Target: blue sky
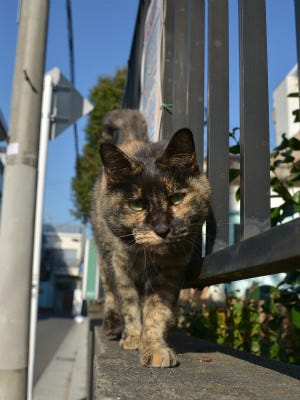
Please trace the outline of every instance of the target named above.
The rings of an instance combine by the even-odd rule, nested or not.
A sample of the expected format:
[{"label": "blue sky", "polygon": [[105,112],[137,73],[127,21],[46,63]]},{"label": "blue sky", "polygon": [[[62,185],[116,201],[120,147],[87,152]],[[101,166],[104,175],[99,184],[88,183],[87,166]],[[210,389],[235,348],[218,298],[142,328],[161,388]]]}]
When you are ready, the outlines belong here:
[{"label": "blue sky", "polygon": [[[132,38],[138,4],[138,0],[72,0],[75,56],[76,87],[83,96],[88,97],[89,91],[96,84],[98,75],[113,75],[116,69],[127,64]],[[56,223],[77,223],[69,212],[72,206],[71,178],[74,174],[75,158],[75,148],[72,129],[68,129],[49,145],[44,220]],[[273,144],[273,128],[271,120],[272,93],[275,88],[296,63],[295,29],[294,16],[294,0],[267,0],[268,46],[269,71],[270,113],[271,145]],[[0,0],[0,107],[8,123],[9,119],[15,53],[17,37],[17,26],[16,21],[18,5],[18,0]],[[65,0],[50,0],[50,9],[48,39],[46,62],[46,72],[57,65],[65,76],[70,77],[67,35],[67,25],[65,5]],[[230,82],[231,96],[230,129],[239,125],[239,113],[238,94],[239,86],[237,70],[238,63],[237,20],[237,0],[229,0],[230,20],[230,57],[231,65]],[[86,118],[82,118],[78,123],[80,146],[84,144],[84,128],[87,122]]]}]

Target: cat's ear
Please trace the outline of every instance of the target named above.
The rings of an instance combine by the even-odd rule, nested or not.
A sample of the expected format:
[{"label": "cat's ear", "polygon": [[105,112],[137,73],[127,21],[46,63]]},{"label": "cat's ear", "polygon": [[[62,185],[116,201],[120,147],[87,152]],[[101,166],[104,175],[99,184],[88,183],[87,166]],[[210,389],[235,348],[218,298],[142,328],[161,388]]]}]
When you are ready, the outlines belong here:
[{"label": "cat's ear", "polygon": [[174,167],[183,167],[192,170],[198,169],[198,167],[195,150],[195,146],[192,133],[188,128],[183,128],[178,131],[173,135],[168,144],[164,152],[161,157],[156,160],[156,164],[159,168],[164,169],[168,169]]},{"label": "cat's ear", "polygon": [[130,157],[115,145],[108,143],[102,143],[100,146],[100,154],[106,175],[108,179],[111,183],[116,183],[128,180],[132,176],[141,173],[143,170],[143,164],[136,160]]}]

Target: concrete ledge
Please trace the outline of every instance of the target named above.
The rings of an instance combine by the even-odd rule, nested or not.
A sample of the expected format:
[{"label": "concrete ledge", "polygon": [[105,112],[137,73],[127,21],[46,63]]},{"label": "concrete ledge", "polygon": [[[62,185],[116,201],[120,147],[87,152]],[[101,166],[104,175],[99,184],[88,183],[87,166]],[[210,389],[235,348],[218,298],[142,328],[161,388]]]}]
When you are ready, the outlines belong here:
[{"label": "concrete ledge", "polygon": [[236,351],[175,332],[170,335],[170,345],[179,353],[180,366],[172,369],[150,369],[140,365],[137,351],[126,351],[119,348],[118,341],[108,339],[103,335],[101,326],[95,326],[94,338],[95,342],[94,346],[95,352],[93,374],[93,400],[125,400],[142,398],[146,400],[157,399],[163,400],[180,399],[231,400],[235,399],[244,400],[295,400],[299,398],[300,388],[300,367],[289,365]]}]

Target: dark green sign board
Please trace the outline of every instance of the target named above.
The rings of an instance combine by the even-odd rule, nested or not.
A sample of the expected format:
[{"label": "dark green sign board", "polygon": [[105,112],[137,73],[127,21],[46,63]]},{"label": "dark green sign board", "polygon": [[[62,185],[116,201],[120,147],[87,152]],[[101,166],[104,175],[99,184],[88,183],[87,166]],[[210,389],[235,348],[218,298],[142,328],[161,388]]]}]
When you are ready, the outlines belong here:
[{"label": "dark green sign board", "polygon": [[84,266],[85,270],[84,273],[83,286],[83,290],[84,296],[86,300],[94,300],[98,299],[99,293],[99,278],[98,257],[97,250],[93,239],[91,238],[86,240],[85,261]]}]

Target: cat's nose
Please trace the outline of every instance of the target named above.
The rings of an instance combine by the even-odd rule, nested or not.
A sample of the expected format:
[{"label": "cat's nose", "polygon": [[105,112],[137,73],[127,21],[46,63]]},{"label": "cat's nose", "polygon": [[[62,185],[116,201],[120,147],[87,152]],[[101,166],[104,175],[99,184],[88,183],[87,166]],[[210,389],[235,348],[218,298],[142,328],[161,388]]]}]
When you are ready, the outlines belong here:
[{"label": "cat's nose", "polygon": [[156,234],[161,237],[164,238],[166,237],[170,230],[170,228],[167,224],[163,223],[158,223],[160,224],[155,225],[153,229]]}]

